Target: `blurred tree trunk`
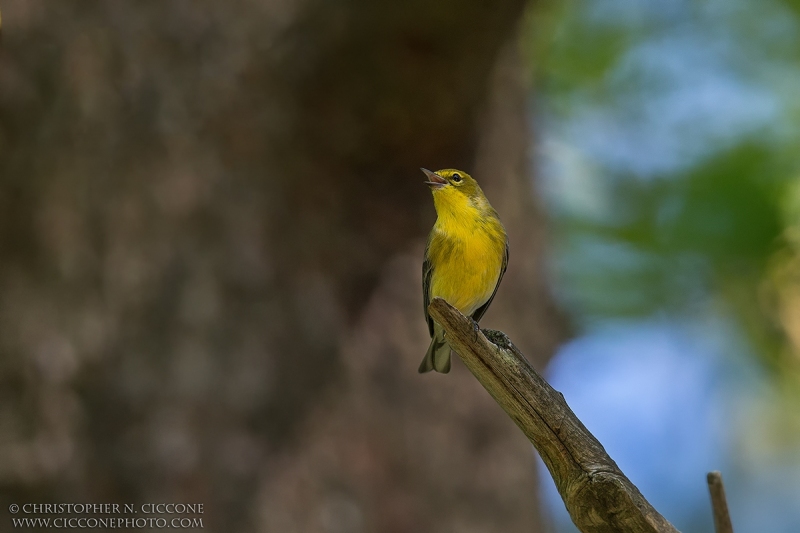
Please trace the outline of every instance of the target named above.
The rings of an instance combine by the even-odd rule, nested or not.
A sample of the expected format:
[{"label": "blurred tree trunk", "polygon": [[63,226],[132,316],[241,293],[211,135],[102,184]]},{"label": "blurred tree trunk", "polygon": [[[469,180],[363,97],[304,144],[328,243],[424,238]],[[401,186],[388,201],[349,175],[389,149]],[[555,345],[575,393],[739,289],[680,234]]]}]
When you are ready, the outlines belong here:
[{"label": "blurred tree trunk", "polygon": [[[4,502],[203,502],[207,527],[222,531],[535,531],[535,479],[530,448],[462,367],[449,376],[417,376],[414,372],[427,344],[420,289],[421,242],[433,221],[433,209],[418,166],[472,168],[511,232],[511,266],[485,323],[505,329],[543,364],[564,333],[547,293],[541,264],[546,235],[541,214],[528,188],[525,89],[515,36],[524,5],[519,0],[489,3],[429,2],[150,1],[138,3],[16,0],[3,5],[3,42],[0,51],[0,386],[4,399],[0,422],[0,480]],[[477,455],[493,458],[487,471],[472,471]]]}]

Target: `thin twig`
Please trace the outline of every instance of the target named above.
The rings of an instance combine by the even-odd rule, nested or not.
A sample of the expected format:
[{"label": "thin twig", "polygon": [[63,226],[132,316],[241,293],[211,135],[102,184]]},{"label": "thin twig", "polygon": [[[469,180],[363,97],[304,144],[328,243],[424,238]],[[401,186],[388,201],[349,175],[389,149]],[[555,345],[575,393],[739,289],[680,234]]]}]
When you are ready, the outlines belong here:
[{"label": "thin twig", "polygon": [[733,528],[729,513],[722,477],[720,471],[712,471],[707,474],[707,481],[712,504],[714,523],[716,533],[733,533]]},{"label": "thin twig", "polygon": [[447,342],[459,355],[469,369],[535,446],[553,478],[572,520],[582,533],[677,533],[676,529],[653,508],[607,454],[601,444],[585,427],[567,405],[562,395],[551,387],[531,366],[503,332],[478,330],[474,323],[442,299],[435,298],[429,307],[430,316],[445,329]]}]

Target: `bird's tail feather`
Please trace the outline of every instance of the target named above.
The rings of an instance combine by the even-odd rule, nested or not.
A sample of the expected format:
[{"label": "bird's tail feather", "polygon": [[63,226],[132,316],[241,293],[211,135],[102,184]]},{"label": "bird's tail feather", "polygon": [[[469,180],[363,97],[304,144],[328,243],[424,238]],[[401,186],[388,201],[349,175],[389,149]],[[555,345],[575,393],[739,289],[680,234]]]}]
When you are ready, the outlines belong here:
[{"label": "bird's tail feather", "polygon": [[449,345],[444,339],[444,332],[438,324],[434,323],[434,334],[426,354],[418,369],[419,373],[425,373],[434,370],[441,373],[449,373],[451,364],[451,350]]}]

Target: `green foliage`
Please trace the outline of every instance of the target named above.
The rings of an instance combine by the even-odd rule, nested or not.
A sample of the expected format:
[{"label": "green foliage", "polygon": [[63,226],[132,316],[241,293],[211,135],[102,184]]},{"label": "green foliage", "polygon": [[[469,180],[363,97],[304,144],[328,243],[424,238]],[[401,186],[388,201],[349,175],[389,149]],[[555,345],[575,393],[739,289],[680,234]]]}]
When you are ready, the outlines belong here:
[{"label": "green foliage", "polygon": [[[797,180],[800,175],[800,46],[800,2],[759,3],[706,1],[663,3],[609,1],[546,3],[531,12],[526,50],[535,68],[540,120],[556,134],[543,142],[544,158],[552,158],[555,145],[560,168],[541,179],[553,191],[557,255],[556,274],[563,297],[579,322],[588,325],[604,319],[642,317],[665,311],[686,316],[710,311],[734,319],[761,360],[788,375],[800,360],[786,322],[794,288],[800,285],[800,275],[776,281],[776,269],[796,271],[800,249],[792,247],[787,237],[800,221]],[[580,117],[599,116],[608,131],[595,133],[612,147],[657,131],[685,106],[686,92],[671,94],[673,87],[705,88],[692,75],[691,53],[683,63],[669,64],[670,46],[688,43],[710,64],[708,109],[738,89],[743,95],[730,114],[743,116],[762,102],[767,110],[754,123],[721,120],[720,132],[702,133],[704,116],[690,117],[663,135],[678,149],[657,171],[643,172],[630,165],[610,163],[605,152],[586,148],[582,128],[598,126]],[[614,129],[636,124],[635,134],[613,140]]]}]

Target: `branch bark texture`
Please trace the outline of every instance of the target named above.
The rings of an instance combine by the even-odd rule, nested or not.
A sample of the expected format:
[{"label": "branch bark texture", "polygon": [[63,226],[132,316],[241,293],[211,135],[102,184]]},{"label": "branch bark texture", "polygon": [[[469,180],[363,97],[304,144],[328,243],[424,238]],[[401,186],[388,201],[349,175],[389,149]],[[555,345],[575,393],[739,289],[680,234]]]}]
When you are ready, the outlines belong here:
[{"label": "branch bark texture", "polygon": [[713,471],[707,474],[707,480],[712,506],[715,530],[716,533],[733,533],[733,528],[729,513],[722,477],[720,471]]},{"label": "branch bark texture", "polygon": [[573,522],[584,533],[610,533],[614,532],[651,533],[678,532],[675,528],[654,509],[608,455],[601,444],[585,427],[568,406],[562,394],[553,389],[532,367],[504,333],[491,330],[480,330],[475,323],[439,297],[429,305],[429,313],[445,330],[449,344],[479,381],[533,443],[551,474]]}]

